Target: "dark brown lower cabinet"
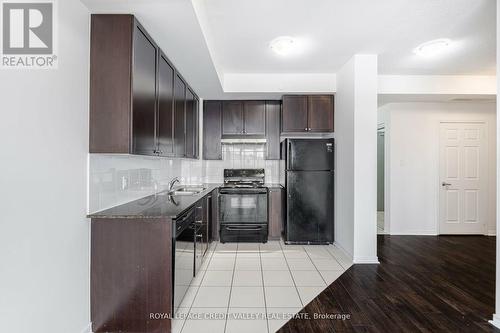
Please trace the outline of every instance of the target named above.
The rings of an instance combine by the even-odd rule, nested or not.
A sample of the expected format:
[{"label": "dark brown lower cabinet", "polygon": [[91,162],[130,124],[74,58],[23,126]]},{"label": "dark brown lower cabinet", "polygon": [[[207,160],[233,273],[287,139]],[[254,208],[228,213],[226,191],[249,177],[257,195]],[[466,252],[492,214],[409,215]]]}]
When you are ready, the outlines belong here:
[{"label": "dark brown lower cabinet", "polygon": [[211,206],[211,214],[210,225],[209,229],[211,230],[211,241],[218,241],[219,239],[219,201],[218,199],[219,195],[219,189],[215,189],[212,193]]},{"label": "dark brown lower cabinet", "polygon": [[281,188],[275,187],[277,188],[270,188],[268,196],[269,196],[269,210],[268,214],[269,224],[269,233],[268,238],[271,240],[279,240],[282,234],[283,228],[283,219],[284,215],[283,211],[284,207],[284,190]]},{"label": "dark brown lower cabinet", "polygon": [[136,219],[105,218],[91,220],[91,316],[93,332],[157,332],[167,333],[171,332],[171,322],[168,317],[172,310],[172,220],[167,218],[147,219]]}]

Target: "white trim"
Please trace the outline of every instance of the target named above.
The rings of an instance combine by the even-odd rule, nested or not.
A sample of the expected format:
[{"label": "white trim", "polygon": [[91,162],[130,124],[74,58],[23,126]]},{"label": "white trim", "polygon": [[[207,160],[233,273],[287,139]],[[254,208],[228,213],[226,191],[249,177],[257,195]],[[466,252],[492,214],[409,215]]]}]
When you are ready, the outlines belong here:
[{"label": "white trim", "polygon": [[384,234],[391,234],[391,175],[390,171],[391,163],[391,129],[390,116],[388,121],[387,117],[384,124],[384,132],[385,136],[384,143],[384,155],[385,159],[384,164]]},{"label": "white trim", "polygon": [[92,328],[92,322],[89,322],[86,327],[84,327],[81,331],[81,333],[93,333]]},{"label": "white trim", "polygon": [[493,314],[493,319],[489,321],[488,322],[492,325],[498,328],[500,328],[500,316],[496,314]]},{"label": "white trim", "polygon": [[496,236],[496,230],[494,229],[489,229],[487,232],[486,236]]},{"label": "white trim", "polygon": [[338,249],[348,258],[352,260],[353,256],[352,254],[351,254],[336,241],[334,241],[333,245]]},{"label": "white trim", "polygon": [[396,232],[391,232],[390,235],[399,236],[436,236],[439,234],[434,230],[412,230],[414,231]]},{"label": "white trim", "polygon": [[371,257],[355,257],[353,260],[353,264],[380,264],[380,263],[377,256]]}]

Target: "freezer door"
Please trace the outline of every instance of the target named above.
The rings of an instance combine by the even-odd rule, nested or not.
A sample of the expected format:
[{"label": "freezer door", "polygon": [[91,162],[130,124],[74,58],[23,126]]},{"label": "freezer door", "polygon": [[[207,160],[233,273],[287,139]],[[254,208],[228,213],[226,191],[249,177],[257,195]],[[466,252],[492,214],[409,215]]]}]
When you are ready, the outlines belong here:
[{"label": "freezer door", "polygon": [[287,171],[287,204],[286,241],[289,243],[333,243],[334,217],[334,173],[330,171]]},{"label": "freezer door", "polygon": [[317,171],[334,170],[334,139],[288,139],[287,166],[287,170],[294,171]]}]

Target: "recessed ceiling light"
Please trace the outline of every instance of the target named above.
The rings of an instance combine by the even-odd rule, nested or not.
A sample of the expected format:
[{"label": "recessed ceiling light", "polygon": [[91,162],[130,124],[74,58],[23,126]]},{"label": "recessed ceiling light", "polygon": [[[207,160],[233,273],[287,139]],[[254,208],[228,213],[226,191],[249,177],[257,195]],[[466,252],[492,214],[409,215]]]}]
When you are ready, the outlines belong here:
[{"label": "recessed ceiling light", "polygon": [[443,38],[444,39],[438,39],[426,42],[420,45],[416,48],[414,49],[414,53],[420,56],[427,57],[432,57],[441,54],[450,46],[452,40]]},{"label": "recessed ceiling light", "polygon": [[297,48],[297,42],[294,38],[287,36],[281,36],[274,39],[270,42],[269,46],[273,51],[279,55],[284,56],[285,56],[289,55],[295,52]]}]

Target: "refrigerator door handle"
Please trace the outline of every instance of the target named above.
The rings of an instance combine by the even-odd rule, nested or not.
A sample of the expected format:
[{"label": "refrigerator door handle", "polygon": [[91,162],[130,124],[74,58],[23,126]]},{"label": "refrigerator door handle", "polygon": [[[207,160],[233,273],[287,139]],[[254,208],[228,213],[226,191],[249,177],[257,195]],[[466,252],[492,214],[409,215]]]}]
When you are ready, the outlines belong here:
[{"label": "refrigerator door handle", "polygon": [[288,141],[288,150],[287,165],[287,169],[290,170],[292,169],[292,160],[293,162],[292,153],[292,142]]}]

